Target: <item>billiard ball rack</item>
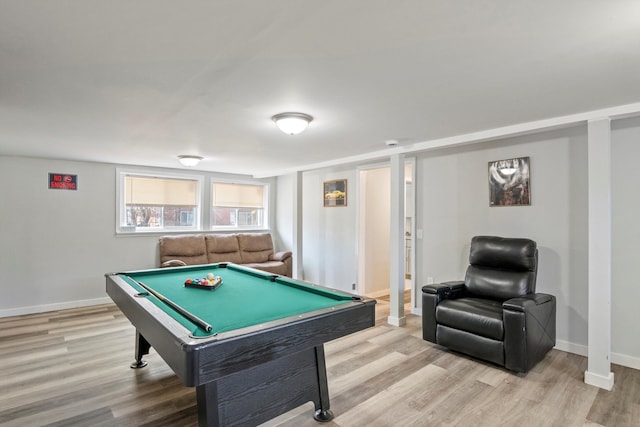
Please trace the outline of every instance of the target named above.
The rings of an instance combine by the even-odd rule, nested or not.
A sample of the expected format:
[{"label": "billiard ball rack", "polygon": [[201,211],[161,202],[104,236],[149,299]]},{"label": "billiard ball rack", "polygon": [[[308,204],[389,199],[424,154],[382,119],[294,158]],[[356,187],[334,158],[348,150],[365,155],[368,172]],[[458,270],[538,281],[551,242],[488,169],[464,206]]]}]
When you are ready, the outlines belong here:
[{"label": "billiard ball rack", "polygon": [[198,280],[187,279],[184,284],[185,287],[203,289],[212,291],[217,289],[223,284],[222,277],[218,276],[212,281],[206,279],[202,279]]}]

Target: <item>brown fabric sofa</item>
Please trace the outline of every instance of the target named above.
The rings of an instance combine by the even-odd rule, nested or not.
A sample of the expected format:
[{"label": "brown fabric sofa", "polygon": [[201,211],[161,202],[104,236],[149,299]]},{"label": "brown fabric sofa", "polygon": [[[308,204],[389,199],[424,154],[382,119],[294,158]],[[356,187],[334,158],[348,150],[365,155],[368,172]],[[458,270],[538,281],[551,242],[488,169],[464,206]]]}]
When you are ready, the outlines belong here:
[{"label": "brown fabric sofa", "polygon": [[292,273],[292,253],[288,251],[275,253],[272,238],[269,233],[237,233],[233,234],[207,234],[167,236],[161,237],[159,243],[161,267],[170,267],[225,262],[230,262],[290,277]]}]

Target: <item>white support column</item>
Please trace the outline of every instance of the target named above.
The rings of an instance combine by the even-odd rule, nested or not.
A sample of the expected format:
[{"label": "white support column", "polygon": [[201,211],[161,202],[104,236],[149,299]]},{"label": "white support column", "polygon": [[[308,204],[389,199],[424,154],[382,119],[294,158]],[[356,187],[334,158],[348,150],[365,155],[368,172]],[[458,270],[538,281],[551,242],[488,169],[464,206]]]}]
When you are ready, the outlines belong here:
[{"label": "white support column", "polygon": [[588,366],[584,376],[585,383],[609,390],[613,389],[614,375],[610,370],[611,336],[611,144],[611,131],[609,118],[588,121],[588,237],[589,243],[588,252]]},{"label": "white support column", "polygon": [[293,177],[293,193],[292,232],[292,241],[293,245],[292,250],[293,263],[292,270],[292,277],[296,279],[304,279],[304,274],[302,265],[303,249],[302,229],[303,195],[303,179],[302,172],[296,172]]},{"label": "white support column", "polygon": [[390,314],[388,318],[388,323],[397,326],[403,326],[406,322],[404,307],[404,233],[405,205],[404,200],[405,196],[404,159],[404,154],[395,154],[391,156],[390,169],[390,288]]}]

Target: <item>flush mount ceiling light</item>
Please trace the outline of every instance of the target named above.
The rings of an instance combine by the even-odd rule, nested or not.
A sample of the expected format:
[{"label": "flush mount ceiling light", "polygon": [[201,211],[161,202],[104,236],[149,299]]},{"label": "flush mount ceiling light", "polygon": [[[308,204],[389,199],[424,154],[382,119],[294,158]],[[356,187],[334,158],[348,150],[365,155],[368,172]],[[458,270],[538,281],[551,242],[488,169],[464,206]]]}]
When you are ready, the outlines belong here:
[{"label": "flush mount ceiling light", "polygon": [[178,158],[181,164],[188,167],[193,167],[197,165],[202,159],[203,161],[203,157],[199,156],[189,155],[179,155]]},{"label": "flush mount ceiling light", "polygon": [[287,134],[294,135],[299,133],[305,130],[310,122],[314,119],[312,116],[302,113],[289,112],[285,113],[281,113],[273,116],[272,119],[276,124],[280,130]]}]

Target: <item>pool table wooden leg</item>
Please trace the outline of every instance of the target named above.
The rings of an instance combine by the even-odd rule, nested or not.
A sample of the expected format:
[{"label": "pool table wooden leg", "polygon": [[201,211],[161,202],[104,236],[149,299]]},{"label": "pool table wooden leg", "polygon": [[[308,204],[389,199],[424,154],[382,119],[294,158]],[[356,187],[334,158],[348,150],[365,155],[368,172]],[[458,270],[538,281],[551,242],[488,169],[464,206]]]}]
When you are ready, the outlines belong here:
[{"label": "pool table wooden leg", "polygon": [[198,416],[198,422],[200,427],[216,427],[220,426],[218,403],[218,392],[217,381],[213,381],[196,387],[196,396]]},{"label": "pool table wooden leg", "polygon": [[143,356],[148,355],[151,346],[141,333],[137,329],[136,332],[135,360],[129,367],[136,369],[141,368],[147,366],[148,362],[143,360]]},{"label": "pool table wooden leg", "polygon": [[334,415],[330,409],[330,405],[328,389],[324,348],[322,344],[315,347],[316,361],[318,380],[319,394],[320,398],[319,407],[316,407],[316,410],[314,414],[314,419],[321,422],[327,422],[333,419]]}]

